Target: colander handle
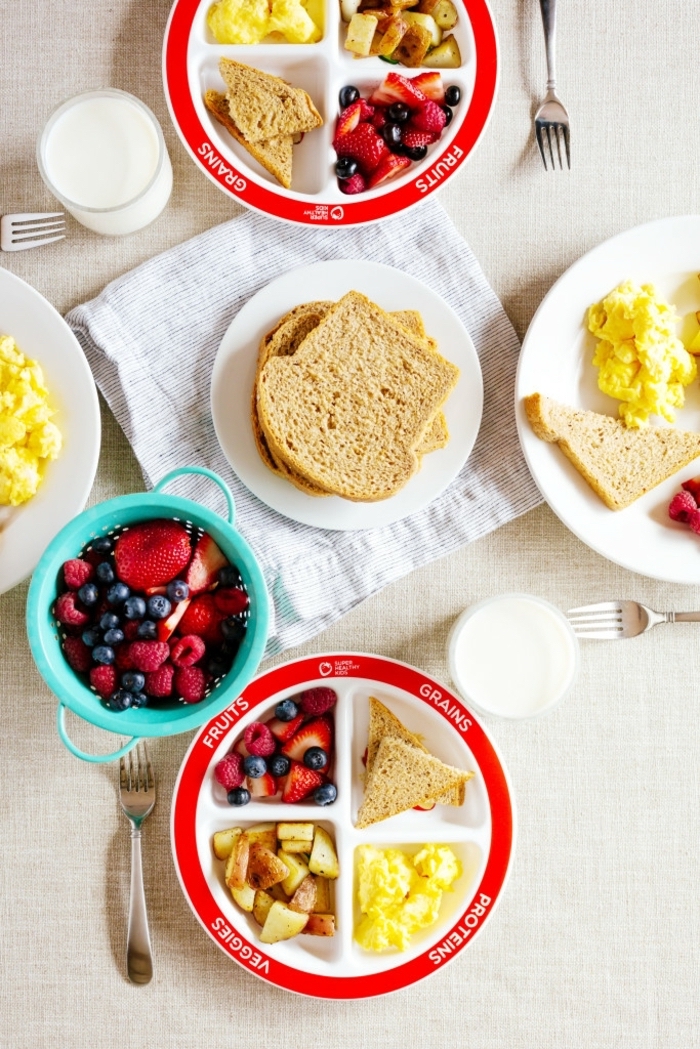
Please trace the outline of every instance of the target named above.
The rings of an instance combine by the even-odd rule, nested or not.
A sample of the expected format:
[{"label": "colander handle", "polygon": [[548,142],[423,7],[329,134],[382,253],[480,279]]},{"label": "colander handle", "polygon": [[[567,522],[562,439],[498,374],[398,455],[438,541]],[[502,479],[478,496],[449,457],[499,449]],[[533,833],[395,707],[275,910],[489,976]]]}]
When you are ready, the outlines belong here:
[{"label": "colander handle", "polygon": [[142,737],[134,737],[126,744],[115,752],[103,755],[91,755],[77,748],[67,735],[65,720],[66,706],[59,702],[57,713],[57,722],[58,732],[61,740],[66,747],[73,755],[82,760],[93,763],[106,763],[117,759],[129,752],[137,745]]},{"label": "colander handle", "polygon": [[175,469],[164,476],[154,487],[154,492],[159,492],[175,479],[182,475],[191,474],[198,474],[206,477],[213,481],[222,491],[226,501],[228,510],[228,522],[233,526],[235,517],[235,508],[232,495],[228,487],[221,477],[212,471],[206,468],[197,466],[187,466]]}]

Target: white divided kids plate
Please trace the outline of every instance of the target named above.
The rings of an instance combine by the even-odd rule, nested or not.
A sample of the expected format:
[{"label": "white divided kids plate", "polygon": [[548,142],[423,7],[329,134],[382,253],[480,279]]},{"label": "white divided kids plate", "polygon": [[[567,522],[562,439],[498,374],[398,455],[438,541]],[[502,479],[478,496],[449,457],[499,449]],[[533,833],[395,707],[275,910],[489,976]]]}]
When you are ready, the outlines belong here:
[{"label": "white divided kids plate", "polygon": [[[433,501],[454,479],[470,455],[479,431],[483,405],[483,385],[478,353],[461,321],[442,298],[416,278],[386,265],[358,260],[332,260],[294,269],[264,287],[239,311],[222,339],[213,367],[211,385],[211,411],[216,434],[227,460],[248,489],[273,509],[294,520],[317,527],[344,531],[381,527],[415,513]],[[458,382],[443,408],[450,436],[447,446],[425,455],[420,471],[392,498],[374,502],[354,502],[334,496],[311,497],[265,467],[258,453],[251,427],[251,402],[260,340],[286,312],[303,301],[338,300],[351,289],[365,294],[385,310],[415,309],[421,312],[427,333],[435,339],[442,354],[461,369]]]},{"label": "white divided kids plate", "polygon": [[[411,165],[404,174],[375,189],[349,197],[339,190],[334,172],[336,156],[332,146],[338,108],[339,90],[352,83],[366,98],[391,70],[410,77],[427,70],[388,64],[377,57],[358,60],[343,47],[346,25],[341,21],[339,0],[324,0],[325,25],[323,39],[315,44],[218,45],[206,25],[206,15],[214,0],[175,0],[164,36],[163,73],[165,92],[173,122],[188,152],[210,179],[235,200],[264,214],[297,223],[326,226],[351,225],[374,221],[407,209],[443,185],[469,156],[486,126],[494,102],[497,82],[497,44],[492,18],[486,0],[455,0],[460,15],[452,33],[458,41],[462,60],[460,69],[440,70],[445,86],[457,85],[463,94],[451,123],[423,161]],[[324,126],[306,134],[294,151],[293,189],[286,190],[207,112],[202,98],[207,89],[226,90],[217,68],[220,57],[227,57],[280,77],[308,92],[324,120]]]},{"label": "white divided kids plate", "polygon": [[46,547],[62,527],[84,508],[92,486],[100,452],[101,421],[95,384],[87,361],[77,340],[61,316],[39,292],[15,275],[0,266],[0,335],[12,336],[21,352],[40,363],[49,392],[49,404],[57,411],[53,420],[62,433],[63,447],[58,459],[47,464],[43,483],[34,497],[19,507],[0,507],[0,594],[10,589],[31,574]]},{"label": "white divided kids plate", "polygon": [[[695,313],[700,307],[700,215],[658,220],[629,230],[597,246],[572,265],[551,288],[534,316],[523,343],[516,380],[515,403],[519,436],[528,465],[545,500],[568,528],[592,549],[626,569],[667,582],[700,584],[700,548],[697,537],[685,526],[668,518],[668,504],[682,482],[700,473],[700,460],[696,460],[620,512],[608,509],[556,445],[543,442],[532,433],[522,406],[523,397],[537,391],[570,406],[618,417],[618,402],[597,389],[598,369],[591,364],[597,341],[587,329],[587,310],[626,279],[656,286],[658,292],[675,306],[682,321],[677,334],[686,342],[698,329]],[[685,388],[685,407],[676,413],[677,428],[700,432],[700,380]]]},{"label": "white divided kids plate", "polygon": [[[338,653],[302,658],[277,667],[256,678],[233,704],[201,729],[187,752],[174,790],[171,824],[173,854],[180,882],[195,915],[216,944],[243,967],[268,982],[300,994],[329,999],[360,999],[385,994],[408,986],[437,971],[470,944],[493,911],[503,889],[511,863],[515,837],[515,811],[507,773],[486,731],[458,697],[421,671],[394,660],[365,654]],[[304,935],[271,945],[260,944],[258,924],[235,904],[223,880],[225,864],[212,854],[212,836],[217,830],[269,821],[302,821],[320,823],[335,840],[341,875],[332,885],[337,930],[333,938]],[[278,701],[323,683],[336,691],[334,781],[339,792],[336,802],[323,808],[312,803],[283,804],[278,797],[251,802],[244,808],[229,807],[223,788],[214,780],[213,769],[251,722],[270,718]],[[362,950],[352,935],[357,922],[355,849],[363,843],[399,848],[414,854],[425,843],[449,844],[464,868],[453,891],[444,893],[437,924],[413,936],[409,950],[375,953]],[[467,784],[465,803],[459,808],[439,805],[430,811],[412,810],[358,831],[354,824],[362,798],[363,757],[367,744],[370,695],[382,701],[438,758],[476,774]]]}]

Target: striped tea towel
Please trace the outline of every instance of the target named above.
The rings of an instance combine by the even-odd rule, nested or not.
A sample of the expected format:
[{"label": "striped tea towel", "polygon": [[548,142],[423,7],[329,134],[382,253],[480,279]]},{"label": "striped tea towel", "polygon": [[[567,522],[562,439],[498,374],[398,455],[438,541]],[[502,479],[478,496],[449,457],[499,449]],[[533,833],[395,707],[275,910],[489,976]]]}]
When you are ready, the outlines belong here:
[{"label": "striped tea towel", "polygon": [[[99,387],[136,453],[148,487],[174,467],[198,463],[214,470],[230,484],[236,502],[236,525],[258,555],[274,607],[267,656],[308,640],[379,589],[416,568],[482,536],[537,505],[541,499],[522,456],[516,432],[513,405],[514,380],[519,344],[511,325],[475,259],[439,204],[427,200],[413,213],[364,228],[323,229],[288,226],[248,212],[154,258],[108,285],[97,298],[71,311],[66,318],[85,351]],[[209,411],[210,375],[219,343],[233,317],[252,296],[273,279],[291,269],[323,260],[359,257],[401,268],[433,288],[455,310],[470,334],[480,357],[485,391],[483,420],[475,448],[458,477],[430,506],[397,523],[373,530],[342,532],[316,529],[287,519],[257,500],[234,475],[218,445]],[[178,492],[216,509],[217,494],[211,483],[194,477],[178,485]]]}]

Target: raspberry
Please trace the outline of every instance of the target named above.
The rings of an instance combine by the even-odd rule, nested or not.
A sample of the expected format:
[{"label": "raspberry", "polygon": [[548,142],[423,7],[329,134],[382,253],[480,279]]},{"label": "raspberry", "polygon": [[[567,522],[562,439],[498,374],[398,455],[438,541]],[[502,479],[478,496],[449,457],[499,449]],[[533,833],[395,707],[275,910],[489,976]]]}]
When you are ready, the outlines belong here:
[{"label": "raspberry", "polygon": [[54,608],[54,613],[59,622],[65,625],[81,627],[88,622],[90,617],[85,611],[78,607],[78,599],[76,594],[72,591],[66,591],[57,598]]},{"label": "raspberry", "polygon": [[207,680],[203,670],[195,666],[176,668],[174,676],[174,685],[176,690],[186,703],[199,703],[205,696]]},{"label": "raspberry", "polygon": [[128,644],[121,644],[115,648],[115,665],[120,671],[135,670],[135,665],[132,659],[129,651],[131,646]]},{"label": "raspberry", "polygon": [[435,102],[429,100],[424,103],[422,107],[413,113],[410,120],[410,125],[413,130],[417,131],[441,133],[446,124],[446,115],[442,108]]},{"label": "raspberry", "polygon": [[169,697],[172,693],[174,670],[172,663],[166,662],[161,665],[157,670],[147,673],[145,682],[144,691],[147,695],[158,698]]},{"label": "raspberry", "polygon": [[90,683],[99,695],[106,698],[116,690],[117,686],[117,668],[113,665],[101,665],[90,668]]},{"label": "raspberry", "polygon": [[347,179],[340,180],[338,184],[342,192],[348,195],[353,195],[362,192],[366,189],[366,183],[364,178],[359,172]]},{"label": "raspberry", "polygon": [[198,635],[188,635],[182,638],[176,639],[175,644],[171,646],[170,657],[173,664],[178,667],[182,667],[191,666],[198,662],[205,654],[206,648],[204,641]]},{"label": "raspberry", "polygon": [[143,672],[155,671],[170,655],[168,643],[156,641],[134,641],[129,647],[129,656],[133,663],[134,668]]},{"label": "raspberry", "polygon": [[94,567],[86,561],[79,559],[73,559],[65,562],[63,566],[63,573],[66,586],[69,590],[76,591],[83,585],[94,577]]},{"label": "raspberry", "polygon": [[317,687],[303,691],[300,697],[300,706],[304,713],[316,716],[324,714],[334,706],[337,700],[337,694],[333,689],[326,687]]},{"label": "raspberry", "polygon": [[64,638],[63,645],[63,649],[68,663],[75,671],[84,673],[89,670],[92,662],[92,658],[91,651],[79,637],[69,637]]},{"label": "raspberry", "polygon": [[692,494],[688,490],[677,493],[672,499],[668,509],[669,517],[673,520],[688,523],[690,515],[698,509],[696,501]]},{"label": "raspberry", "polygon": [[246,747],[251,755],[263,757],[267,757],[273,754],[276,748],[276,742],[269,728],[266,724],[255,722],[247,727],[244,734],[244,742]]},{"label": "raspberry", "polygon": [[226,588],[220,589],[214,592],[214,602],[216,606],[225,616],[238,615],[247,609],[249,604],[248,596],[245,591],[237,587],[233,588]]},{"label": "raspberry", "polygon": [[700,535],[700,510],[698,509],[689,514],[687,520],[687,524],[694,533]]},{"label": "raspberry", "polygon": [[242,767],[243,761],[242,756],[235,752],[231,752],[218,762],[214,769],[214,775],[216,780],[228,791],[242,786],[245,778]]}]

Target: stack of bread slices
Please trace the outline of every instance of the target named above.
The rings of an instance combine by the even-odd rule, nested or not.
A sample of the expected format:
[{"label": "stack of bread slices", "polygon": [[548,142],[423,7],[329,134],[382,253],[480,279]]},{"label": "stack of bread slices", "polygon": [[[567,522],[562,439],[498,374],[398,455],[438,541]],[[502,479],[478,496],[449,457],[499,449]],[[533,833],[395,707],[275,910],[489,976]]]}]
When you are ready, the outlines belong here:
[{"label": "stack of bread slices", "polygon": [[440,355],[433,340],[426,336],[419,312],[410,310],[389,314],[357,291],[350,291],[338,302],[313,302],[300,305],[285,315],[261,341],[253,393],[252,428],[260,456],[267,467],[309,495],[321,496],[334,494],[353,501],[377,501],[395,495],[419,469],[423,455],[445,445],[449,435],[441,409],[457,381],[460,369]]},{"label": "stack of bread slices", "polygon": [[295,139],[302,134],[322,125],[323,121],[307,92],[265,72],[227,58],[220,58],[219,69],[227,88],[226,94],[210,89],[204,95],[205,106],[241,146],[288,190],[292,184],[292,149]]}]

